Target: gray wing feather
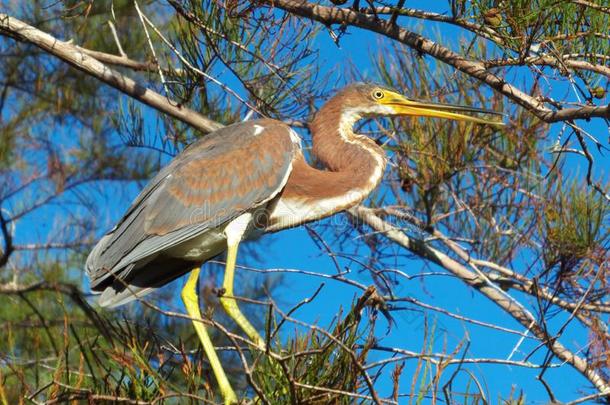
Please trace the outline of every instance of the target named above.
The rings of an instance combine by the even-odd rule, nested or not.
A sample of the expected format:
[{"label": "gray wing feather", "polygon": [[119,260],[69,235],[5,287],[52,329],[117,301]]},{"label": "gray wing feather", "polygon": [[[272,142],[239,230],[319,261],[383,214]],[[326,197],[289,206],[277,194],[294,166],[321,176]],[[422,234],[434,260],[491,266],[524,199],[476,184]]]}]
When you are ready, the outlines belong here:
[{"label": "gray wing feather", "polygon": [[278,194],[284,186],[290,172],[293,159],[300,146],[290,128],[278,121],[262,120],[236,124],[217,131],[190,146],[173,160],[155,176],[134,201],[118,224],[99,241],[88,257],[86,267],[93,291],[101,291],[116,283],[117,279],[124,285],[139,280],[133,287],[142,290],[157,286],[183,274],[173,267],[189,266],[177,259],[171,263],[162,255],[165,250],[200,235],[208,230],[222,226],[245,211],[263,205]]}]

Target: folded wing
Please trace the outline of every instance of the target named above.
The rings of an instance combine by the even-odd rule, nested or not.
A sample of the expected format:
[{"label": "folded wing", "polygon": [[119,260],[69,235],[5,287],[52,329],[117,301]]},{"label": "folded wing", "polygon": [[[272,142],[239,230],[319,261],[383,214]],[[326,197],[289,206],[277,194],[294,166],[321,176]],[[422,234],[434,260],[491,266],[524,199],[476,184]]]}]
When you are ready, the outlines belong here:
[{"label": "folded wing", "polygon": [[165,254],[169,249],[199,237],[210,230],[217,229],[243,213],[268,203],[283,189],[291,170],[293,158],[300,147],[297,135],[286,124],[273,120],[259,120],[232,125],[210,134],[187,148],[156,175],[138,196],[119,223],[97,243],[87,259],[86,268],[93,290],[103,292],[101,304],[117,306],[130,300],[124,289],[147,292],[168,282],[190,270],[195,265],[187,259],[172,257]]}]

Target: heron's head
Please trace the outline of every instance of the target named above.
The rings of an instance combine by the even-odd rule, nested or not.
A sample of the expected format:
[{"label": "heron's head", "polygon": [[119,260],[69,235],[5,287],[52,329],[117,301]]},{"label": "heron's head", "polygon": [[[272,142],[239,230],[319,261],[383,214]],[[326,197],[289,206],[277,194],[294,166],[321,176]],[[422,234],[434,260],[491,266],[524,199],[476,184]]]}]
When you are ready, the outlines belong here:
[{"label": "heron's head", "polygon": [[339,100],[344,111],[360,117],[383,116],[407,116],[432,117],[494,125],[504,125],[501,121],[468,115],[467,113],[502,115],[501,113],[474,107],[430,102],[410,98],[385,87],[373,84],[355,84],[347,87],[336,95]]}]

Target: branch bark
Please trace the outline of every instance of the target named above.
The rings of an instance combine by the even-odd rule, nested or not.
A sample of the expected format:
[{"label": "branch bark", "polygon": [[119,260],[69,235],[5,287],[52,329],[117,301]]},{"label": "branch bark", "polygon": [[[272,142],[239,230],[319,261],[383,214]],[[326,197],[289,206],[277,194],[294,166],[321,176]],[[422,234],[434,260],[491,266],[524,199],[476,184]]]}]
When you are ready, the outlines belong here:
[{"label": "branch bark", "polygon": [[211,132],[222,127],[220,123],[213,121],[190,109],[182,106],[166,97],[152,90],[115,70],[109,68],[91,55],[84,52],[77,46],[60,40],[40,30],[6,14],[0,13],[0,35],[11,37],[23,42],[29,43],[38,47],[75,67],[124,93],[129,96],[146,104],[205,133]]}]

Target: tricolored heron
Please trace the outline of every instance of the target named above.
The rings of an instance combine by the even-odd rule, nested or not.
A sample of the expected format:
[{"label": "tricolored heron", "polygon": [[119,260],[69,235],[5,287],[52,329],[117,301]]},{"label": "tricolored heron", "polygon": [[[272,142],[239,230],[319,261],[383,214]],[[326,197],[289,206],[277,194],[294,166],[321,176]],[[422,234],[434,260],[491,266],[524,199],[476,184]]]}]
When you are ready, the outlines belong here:
[{"label": "tricolored heron", "polygon": [[[340,91],[319,110],[310,126],[313,142],[313,153],[327,170],[321,170],[310,166],[302,153],[299,136],[287,125],[277,120],[267,119],[243,122],[226,127],[204,137],[187,148],[158,173],[139,195],[117,225],[100,240],[88,257],[86,267],[94,291],[101,292],[100,305],[110,307],[118,306],[143,296],[182,275],[192,271],[181,294],[188,313],[193,319],[201,319],[196,288],[201,264],[226,250],[227,254],[221,303],[228,314],[258,347],[264,347],[264,341],[239,309],[233,295],[234,270],[238,246],[243,239],[261,232],[273,232],[330,216],[360,203],[382,180],[386,163],[384,151],[371,139],[353,132],[353,126],[360,118],[374,116],[416,116],[435,117],[497,125],[502,123],[462,114],[466,112],[493,113],[479,108],[423,102],[408,98],[384,87],[370,84],[354,84]],[[219,385],[226,405],[238,401],[224,372],[205,328],[201,322],[193,321],[194,325]]]}]

